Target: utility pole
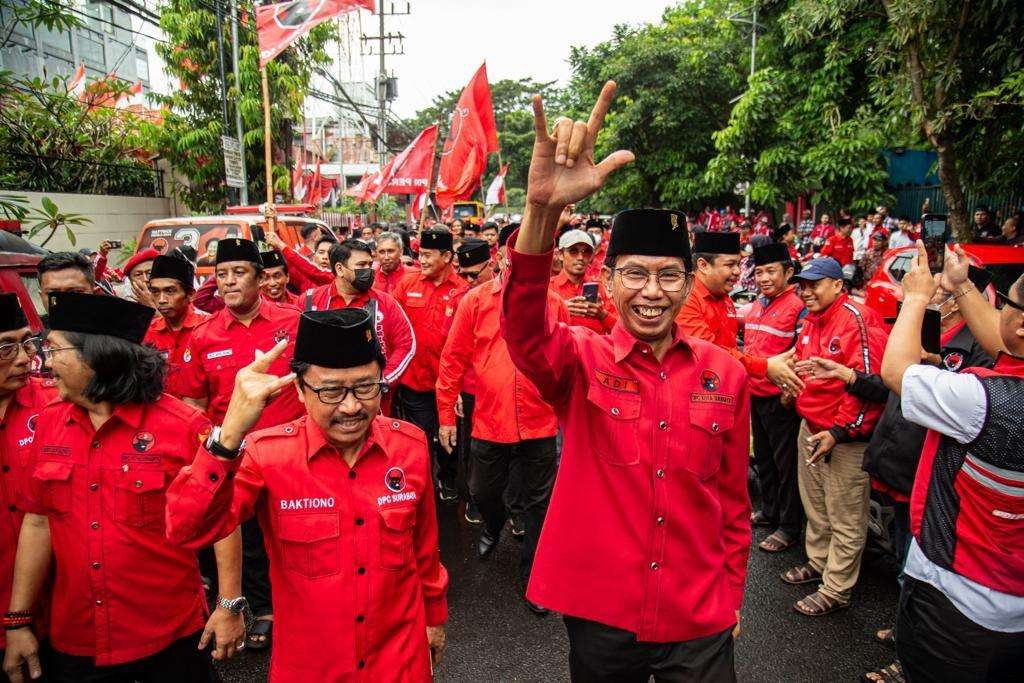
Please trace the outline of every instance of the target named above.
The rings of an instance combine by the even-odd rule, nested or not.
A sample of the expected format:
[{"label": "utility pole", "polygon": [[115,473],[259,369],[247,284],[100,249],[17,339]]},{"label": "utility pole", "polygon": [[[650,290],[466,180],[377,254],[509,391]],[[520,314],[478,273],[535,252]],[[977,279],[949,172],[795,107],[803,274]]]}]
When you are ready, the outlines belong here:
[{"label": "utility pole", "polygon": [[[410,4],[406,2],[405,11],[395,12],[394,2],[390,2],[390,11],[385,11],[385,0],[378,0],[378,36],[361,36],[362,43],[368,51],[362,54],[375,55],[379,56],[378,73],[376,81],[378,139],[377,143],[378,159],[381,169],[385,165],[387,153],[387,107],[389,102],[397,98],[397,86],[396,79],[388,77],[386,70],[386,55],[404,55],[404,47],[402,43],[404,36],[401,32],[395,33],[385,33],[385,16],[397,16],[410,14]],[[371,43],[376,42],[376,47]]]},{"label": "utility pole", "polygon": [[241,98],[241,86],[239,72],[238,5],[235,0],[231,0],[231,31],[233,72],[236,91],[235,110],[235,116],[236,132],[241,149],[242,186],[240,190],[240,205],[248,205],[247,171],[245,145],[243,136],[244,132],[241,112],[238,103]]},{"label": "utility pole", "polygon": [[[222,0],[213,0],[216,17],[216,27],[219,62],[220,87],[222,110],[222,128],[223,134],[227,134],[229,124],[228,119],[226,80],[224,60],[223,27],[223,22],[224,18],[221,4]],[[226,187],[229,204],[236,195],[233,188]]]},{"label": "utility pole", "polygon": [[[751,27],[751,38],[750,69],[748,82],[748,86],[756,71],[756,59],[758,30],[764,28],[758,22],[758,0],[753,0],[752,15],[750,19],[740,16],[741,11],[727,17],[731,22],[749,24]],[[750,213],[751,209],[750,188],[750,181],[746,182],[745,201],[745,209],[747,220],[751,219]],[[733,104],[743,97],[742,93],[728,102]]]}]

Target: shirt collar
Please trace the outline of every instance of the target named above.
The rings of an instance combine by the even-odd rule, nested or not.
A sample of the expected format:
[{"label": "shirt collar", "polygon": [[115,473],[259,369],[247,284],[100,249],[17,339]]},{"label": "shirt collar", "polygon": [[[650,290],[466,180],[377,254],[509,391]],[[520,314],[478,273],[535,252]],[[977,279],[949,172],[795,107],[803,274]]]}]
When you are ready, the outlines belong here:
[{"label": "shirt collar", "polygon": [[[185,330],[192,329],[206,318],[195,309],[194,305],[190,303],[183,319],[183,323],[180,329]],[[158,314],[154,318],[152,324],[152,329],[156,331],[162,331],[169,328],[164,317]]]},{"label": "shirt collar", "polygon": [[[141,426],[143,414],[146,408],[146,404],[138,403],[129,403],[116,405],[108,423],[112,420],[116,419],[128,426],[136,429]],[[85,409],[77,405],[69,403],[68,422],[75,422],[86,428],[90,433],[95,431]]]},{"label": "shirt collar", "polygon": [[[227,330],[234,325],[242,325],[241,321],[225,306],[221,312],[224,317],[224,326]],[[256,314],[250,322],[262,317],[265,319],[267,318],[266,312],[268,307],[274,305],[260,294],[259,303]]]},{"label": "shirt collar", "polygon": [[[609,334],[613,347],[613,358],[617,365],[627,358],[630,353],[636,349],[651,349],[650,345],[636,338],[626,330],[620,319],[614,326]],[[673,324],[673,341],[670,346],[670,350],[679,346],[692,351],[692,347],[685,341],[685,336],[677,324]]]},{"label": "shirt collar", "polygon": [[[309,460],[321,453],[333,453],[340,457],[337,449],[326,440],[326,436],[320,428],[307,414],[300,419],[305,430],[308,448],[306,458]],[[383,451],[383,440],[381,430],[380,420],[372,418],[368,436],[356,459],[357,463],[363,458],[374,448],[379,448]]]},{"label": "shirt collar", "polygon": [[997,372],[1019,376],[1024,376],[1024,358],[1011,355],[1004,352],[1000,352],[997,357],[993,370]]}]

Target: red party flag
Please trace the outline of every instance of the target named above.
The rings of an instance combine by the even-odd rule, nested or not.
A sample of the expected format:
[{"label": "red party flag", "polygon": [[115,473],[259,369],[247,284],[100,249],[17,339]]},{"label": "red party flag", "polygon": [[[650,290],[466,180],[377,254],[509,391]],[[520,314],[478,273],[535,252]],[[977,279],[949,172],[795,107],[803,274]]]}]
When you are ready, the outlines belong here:
[{"label": "red party flag", "polygon": [[350,187],[345,191],[345,195],[356,198],[360,203],[364,201],[364,196],[372,176],[368,171],[355,186]]},{"label": "red party flag", "polygon": [[375,0],[292,0],[269,5],[263,5],[256,8],[256,18],[260,56],[260,68],[264,66],[292,43],[300,38],[321,23],[342,13],[362,8],[375,12]]},{"label": "red party flag", "polygon": [[422,130],[417,136],[394,160],[388,177],[384,178],[383,193],[394,194],[415,194],[428,190],[433,166],[434,152],[437,135],[437,124]]},{"label": "red party flag", "polygon": [[478,70],[462,93],[452,114],[448,137],[442,151],[436,191],[437,204],[442,208],[449,206],[458,198],[464,196],[479,184],[489,153],[498,151],[497,131],[485,63]]},{"label": "red party flag", "polygon": [[371,175],[366,188],[361,199],[362,202],[376,202],[384,192],[387,182],[387,178],[390,177],[395,161],[397,157],[393,157],[383,168]]}]

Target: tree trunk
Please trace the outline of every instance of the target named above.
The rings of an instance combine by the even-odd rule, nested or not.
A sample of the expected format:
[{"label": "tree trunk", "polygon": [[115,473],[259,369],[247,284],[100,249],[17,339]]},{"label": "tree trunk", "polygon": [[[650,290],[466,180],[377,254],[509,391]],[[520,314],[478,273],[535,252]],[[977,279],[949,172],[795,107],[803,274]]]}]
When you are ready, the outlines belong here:
[{"label": "tree trunk", "polygon": [[947,207],[947,211],[954,238],[957,242],[964,243],[972,241],[973,237],[963,190],[956,164],[957,157],[952,141],[945,136],[934,136],[929,136],[938,156],[938,173]]}]

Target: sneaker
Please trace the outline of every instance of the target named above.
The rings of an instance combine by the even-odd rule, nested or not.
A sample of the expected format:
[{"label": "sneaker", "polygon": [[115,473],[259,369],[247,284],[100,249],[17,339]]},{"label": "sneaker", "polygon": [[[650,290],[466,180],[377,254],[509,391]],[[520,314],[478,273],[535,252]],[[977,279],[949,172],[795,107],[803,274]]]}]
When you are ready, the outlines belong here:
[{"label": "sneaker", "polygon": [[474,525],[482,524],[483,520],[482,515],[474,502],[470,501],[467,505],[464,517],[467,522]]},{"label": "sneaker", "polygon": [[521,520],[517,517],[510,517],[510,522],[511,532],[515,538],[521,538],[525,536],[526,530]]},{"label": "sneaker", "polygon": [[444,502],[453,502],[458,500],[458,490],[453,484],[443,481],[439,481],[438,487],[440,500]]}]

